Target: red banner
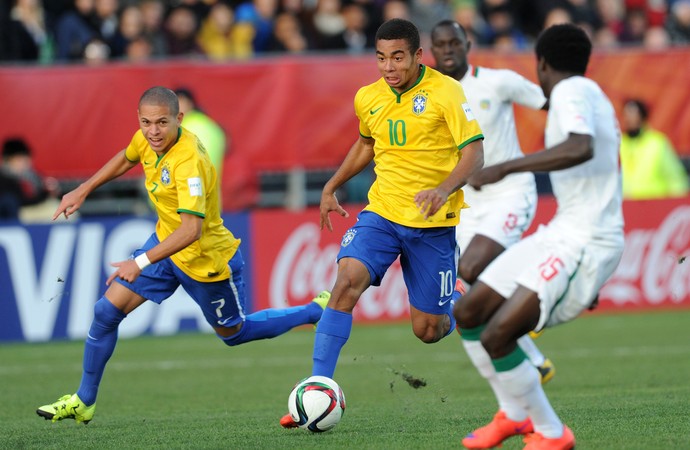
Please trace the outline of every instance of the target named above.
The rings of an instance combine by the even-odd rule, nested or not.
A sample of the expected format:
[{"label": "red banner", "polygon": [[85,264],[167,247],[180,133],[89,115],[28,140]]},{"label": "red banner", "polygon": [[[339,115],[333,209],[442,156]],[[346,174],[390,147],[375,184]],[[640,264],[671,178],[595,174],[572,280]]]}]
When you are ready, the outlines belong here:
[{"label": "red banner", "polygon": [[[176,61],[131,65],[122,63],[99,66],[0,67],[0,141],[13,135],[25,138],[34,150],[37,167],[47,175],[63,178],[84,178],[90,176],[118,150],[127,145],[137,127],[136,105],[142,92],[153,85],[186,86],[194,91],[200,105],[231,134],[232,146],[226,158],[222,184],[224,209],[236,209],[257,204],[258,173],[263,170],[286,171],[297,167],[320,169],[337,167],[358,135],[356,119],[353,112],[353,98],[358,88],[379,78],[373,53],[369,56],[346,56],[288,57],[222,64],[204,61]],[[682,48],[659,52],[632,49],[613,52],[598,52],[593,55],[588,75],[599,83],[619,110],[624,98],[636,96],[650,103],[650,124],[667,133],[680,153],[690,154],[690,88],[690,49]],[[514,70],[535,81],[535,58],[532,52],[513,54],[473,51],[470,58],[474,64]],[[518,107],[516,111],[519,137],[525,152],[542,148],[545,113]],[[425,54],[425,62],[432,63],[429,53]]]},{"label": "red banner", "polygon": [[[609,311],[619,309],[633,310],[661,307],[690,307],[690,261],[685,262],[685,257],[690,255],[690,206],[683,200],[625,202],[624,209],[626,224],[626,246],[621,263],[613,276],[601,291],[599,311]],[[342,234],[354,223],[359,207],[349,206],[350,217],[345,219],[332,214],[333,232],[319,231],[319,209],[311,208],[304,212],[293,213],[280,210],[256,211],[251,215],[252,229],[255,234],[252,251],[256,301],[255,308],[281,307],[306,303],[319,291],[333,288],[337,269],[336,259]],[[387,273],[381,286],[367,290],[355,309],[356,321],[372,321],[404,319],[409,317],[407,294],[399,264],[397,262]],[[555,203],[552,197],[542,197],[539,203],[535,224],[548,222],[555,210]]]}]

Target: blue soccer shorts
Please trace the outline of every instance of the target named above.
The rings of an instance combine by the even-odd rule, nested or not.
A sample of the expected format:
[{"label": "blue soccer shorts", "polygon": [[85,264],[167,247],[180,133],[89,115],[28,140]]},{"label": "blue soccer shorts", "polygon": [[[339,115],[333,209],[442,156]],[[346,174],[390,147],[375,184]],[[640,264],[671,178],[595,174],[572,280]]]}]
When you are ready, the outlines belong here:
[{"label": "blue soccer shorts", "polygon": [[[207,322],[213,327],[230,327],[244,321],[246,296],[245,291],[245,284],[242,276],[244,261],[239,248],[229,262],[231,277],[225,280],[209,282],[200,282],[190,277],[177,267],[170,258],[166,258],[156,263],[145,267],[137,279],[132,284],[119,278],[116,281],[136,293],[147,299],[159,304],[170,297],[180,285],[201,308]],[[154,233],[141,248],[135,251],[132,258],[152,248],[160,242]]]},{"label": "blue soccer shorts", "polygon": [[354,258],[363,263],[368,269],[372,285],[379,286],[387,270],[399,255],[404,280],[409,294],[410,304],[420,311],[431,314],[440,315],[449,313],[450,303],[456,280],[455,235],[455,227],[415,228],[396,224],[370,211],[359,212],[357,223],[344,234],[337,259]]}]

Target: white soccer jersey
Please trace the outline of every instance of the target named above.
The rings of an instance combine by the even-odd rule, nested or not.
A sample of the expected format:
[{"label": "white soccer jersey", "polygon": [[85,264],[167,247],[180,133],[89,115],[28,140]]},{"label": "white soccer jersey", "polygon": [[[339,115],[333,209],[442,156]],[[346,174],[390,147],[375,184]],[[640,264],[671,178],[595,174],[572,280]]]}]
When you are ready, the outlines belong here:
[{"label": "white soccer jersey", "polygon": [[[472,110],[484,134],[484,163],[485,167],[523,156],[518,139],[513,110],[513,102],[534,109],[541,109],[546,101],[540,87],[513,71],[504,69],[493,69],[470,66],[464,77],[460,80]],[[480,199],[502,194],[507,191],[524,189],[535,184],[532,173],[517,173],[509,176],[497,183],[482,187],[481,196],[476,198],[477,191],[468,186],[463,188],[466,193],[465,201],[472,207]]]},{"label": "white soccer jersey", "polygon": [[548,227],[557,227],[569,236],[583,243],[597,239],[623,241],[623,226],[621,180],[619,165],[619,155],[620,133],[613,106],[601,89],[594,81],[580,76],[574,76],[560,81],[552,90],[546,128],[545,141],[547,148],[565,141],[571,132],[593,136],[594,156],[588,161],[570,168],[550,173],[551,184],[558,204],[558,210]]}]

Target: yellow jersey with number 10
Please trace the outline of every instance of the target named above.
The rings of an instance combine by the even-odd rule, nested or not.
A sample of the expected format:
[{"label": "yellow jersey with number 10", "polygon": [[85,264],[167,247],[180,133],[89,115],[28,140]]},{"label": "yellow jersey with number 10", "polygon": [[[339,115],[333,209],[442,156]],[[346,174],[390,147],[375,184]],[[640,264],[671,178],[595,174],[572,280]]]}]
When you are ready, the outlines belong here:
[{"label": "yellow jersey with number 10", "polygon": [[458,224],[460,208],[465,207],[462,189],[453,193],[439,211],[428,219],[424,219],[414,202],[414,196],[420,191],[435,188],[448,177],[462,156],[461,149],[469,143],[483,138],[482,132],[470,109],[463,90],[459,82],[435,70],[422,65],[420,77],[414,85],[403,93],[399,93],[390,87],[383,78],[372,84],[361,88],[355,96],[355,111],[359,119],[359,131],[362,136],[375,139],[374,156],[376,179],[369,191],[369,203],[365,209],[370,210],[393,222],[410,227],[423,228],[454,226]]},{"label": "yellow jersey with number 10", "polygon": [[181,127],[177,141],[170,150],[160,157],[153,151],[140,130],[136,132],[125,152],[125,157],[132,162],[140,162],[144,170],[146,188],[157,213],[156,235],[161,242],[181,225],[180,213],[192,214],[203,218],[201,238],[172,256],[172,261],[186,274],[199,282],[214,282],[230,278],[228,262],[236,252],[240,242],[224,225],[220,213],[218,182],[216,172],[203,146],[195,135]]}]

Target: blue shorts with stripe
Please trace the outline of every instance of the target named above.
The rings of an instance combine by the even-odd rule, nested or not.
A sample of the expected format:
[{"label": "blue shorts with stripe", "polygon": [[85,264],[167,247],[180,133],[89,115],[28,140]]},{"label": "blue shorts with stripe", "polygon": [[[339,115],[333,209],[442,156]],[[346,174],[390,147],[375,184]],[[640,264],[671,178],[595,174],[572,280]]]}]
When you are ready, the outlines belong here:
[{"label": "blue shorts with stripe", "polygon": [[[231,275],[230,279],[208,282],[200,282],[190,277],[177,267],[169,257],[144,268],[138,278],[132,283],[127,282],[117,277],[116,281],[136,293],[147,299],[159,304],[170,297],[180,285],[202,310],[206,320],[212,327],[229,327],[244,321],[245,315],[245,285],[242,274],[244,262],[239,249],[228,263]],[[135,251],[132,258],[152,248],[160,242],[154,233],[141,248]]]},{"label": "blue shorts with stripe", "polygon": [[423,312],[438,315],[452,313],[450,302],[456,281],[455,234],[455,227],[416,228],[400,225],[386,219],[371,211],[363,211],[359,213],[357,223],[344,234],[337,259],[354,258],[363,263],[369,271],[371,285],[379,286],[387,270],[399,256],[405,283],[408,290],[410,305]]}]

